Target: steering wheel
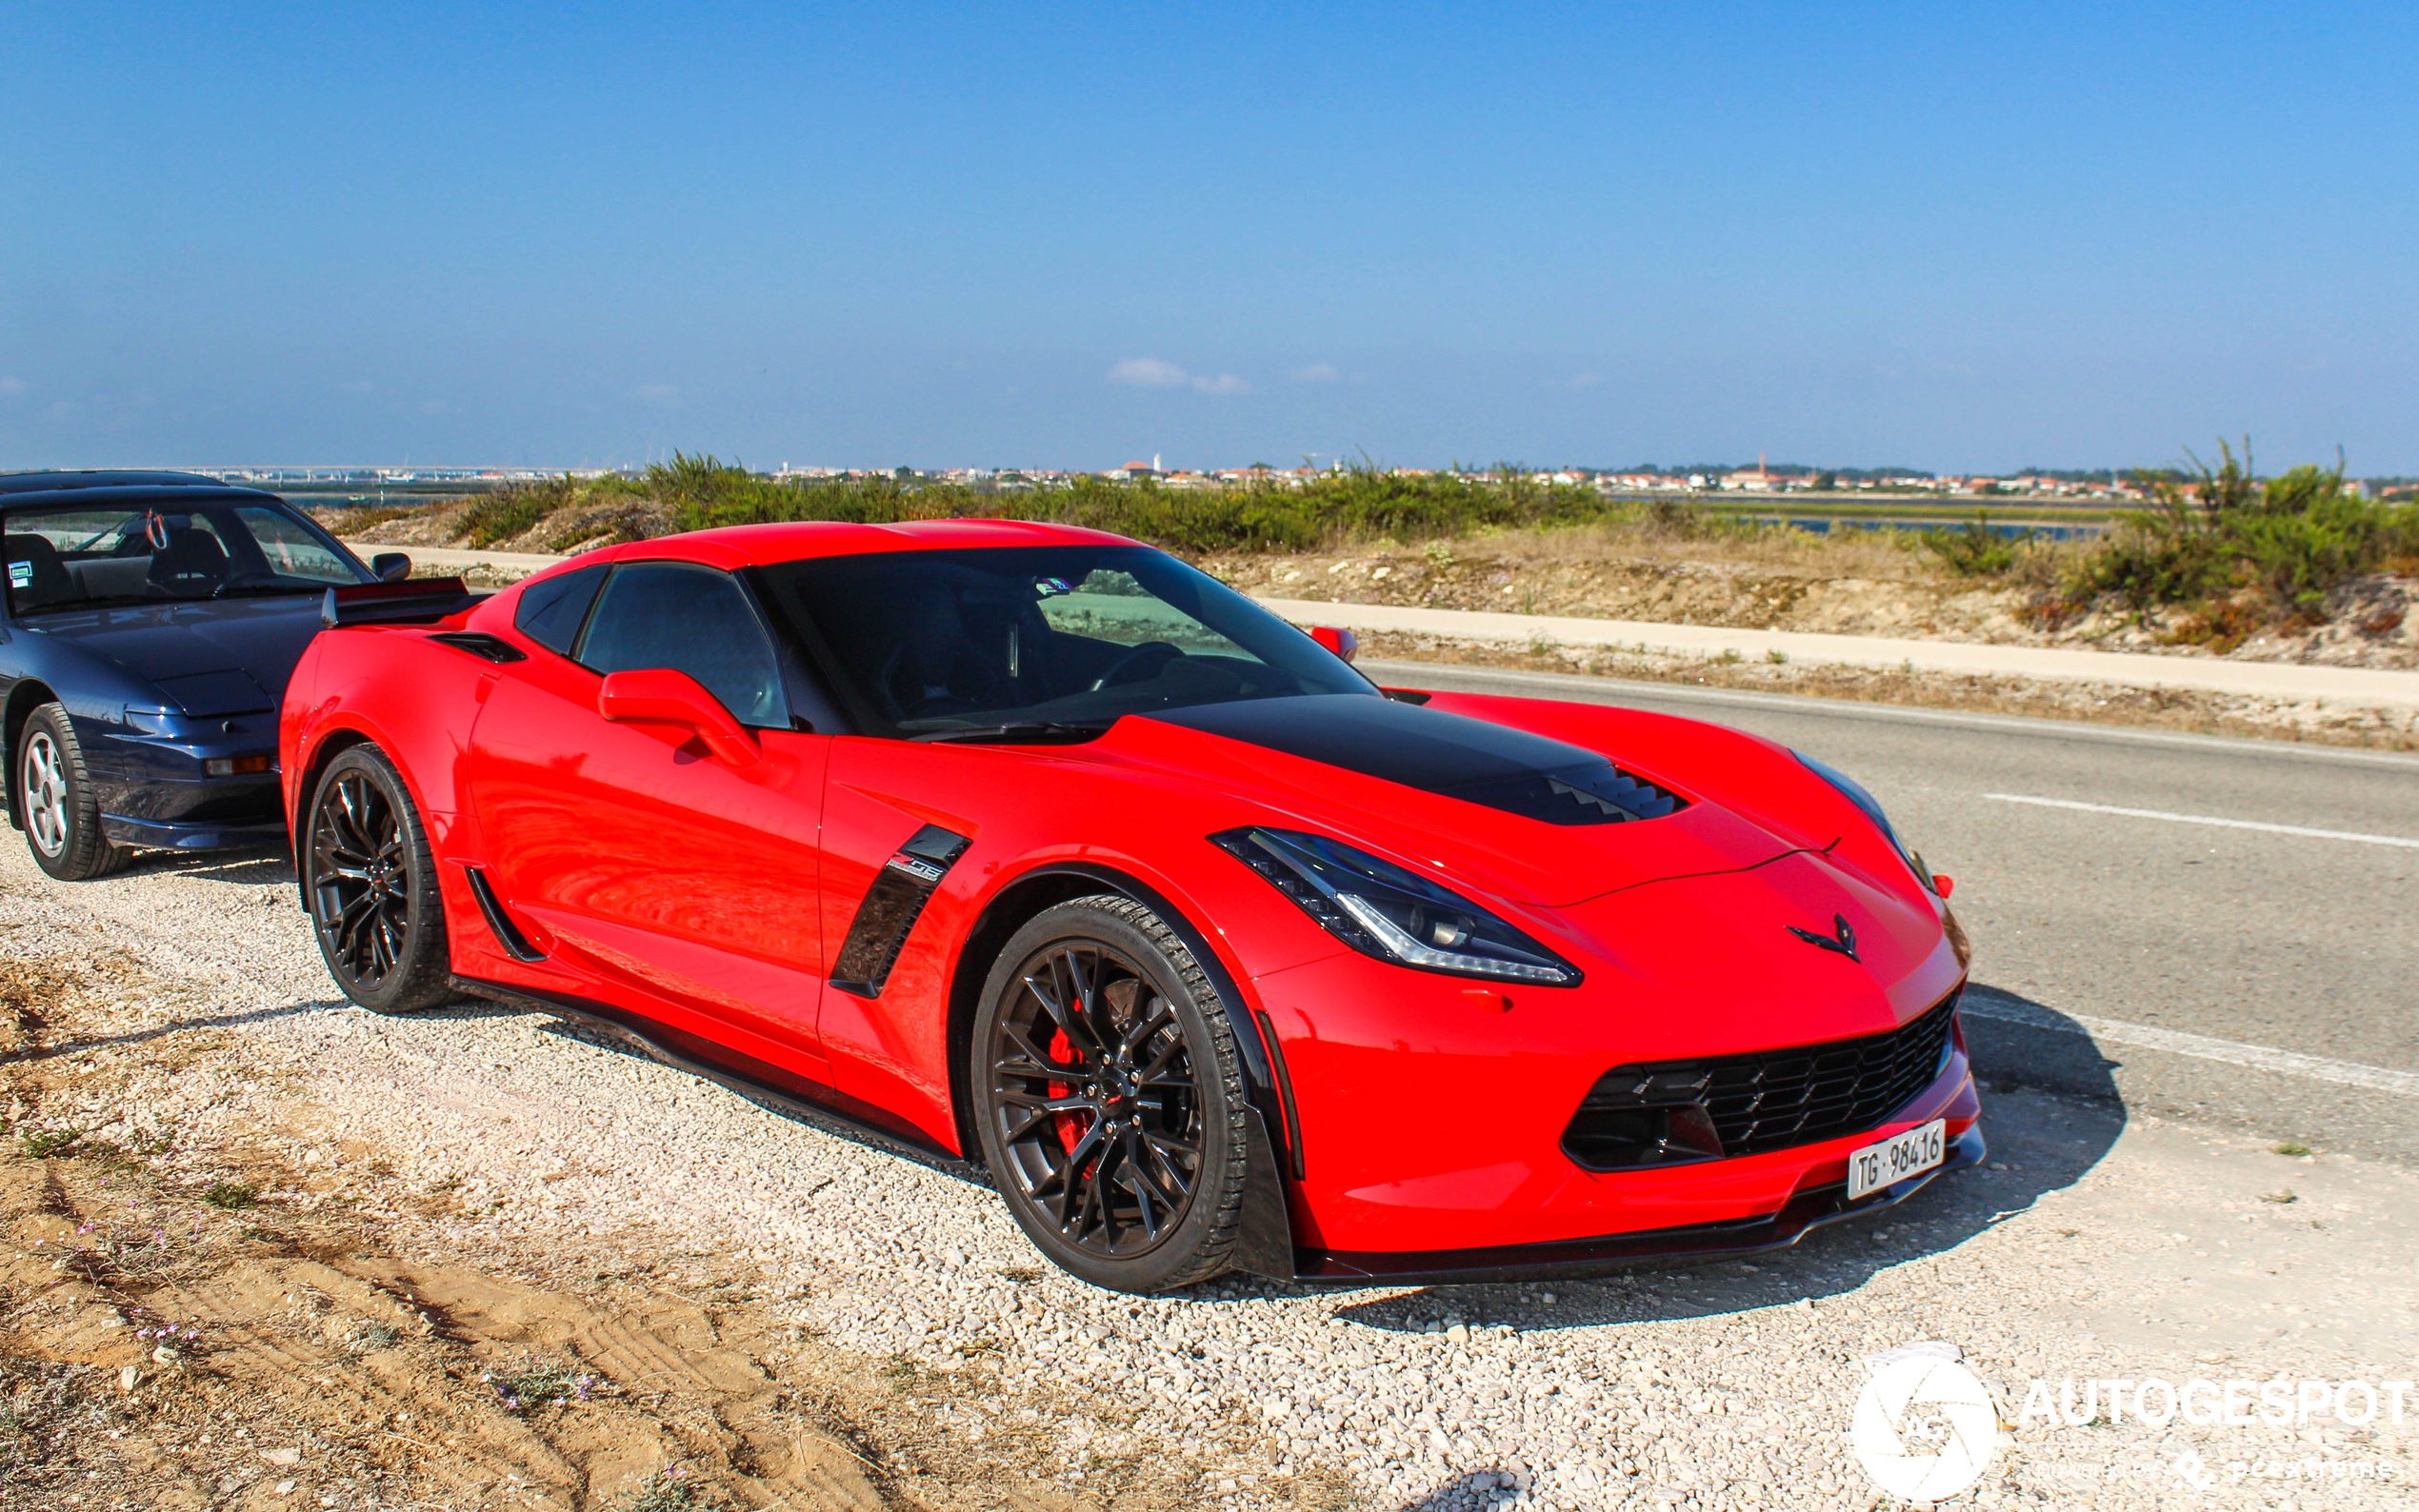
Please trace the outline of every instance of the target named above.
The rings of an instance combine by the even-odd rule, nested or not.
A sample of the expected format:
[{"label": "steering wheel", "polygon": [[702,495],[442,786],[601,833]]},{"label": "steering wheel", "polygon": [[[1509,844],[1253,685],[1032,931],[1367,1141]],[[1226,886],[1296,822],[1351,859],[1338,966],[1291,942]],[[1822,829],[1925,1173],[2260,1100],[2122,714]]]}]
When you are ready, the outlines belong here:
[{"label": "steering wheel", "polygon": [[1177,647],[1166,642],[1151,641],[1138,644],[1118,656],[1090,686],[1091,692],[1125,682],[1143,679],[1120,677],[1121,673],[1149,657],[1155,657],[1161,665],[1185,654]]}]

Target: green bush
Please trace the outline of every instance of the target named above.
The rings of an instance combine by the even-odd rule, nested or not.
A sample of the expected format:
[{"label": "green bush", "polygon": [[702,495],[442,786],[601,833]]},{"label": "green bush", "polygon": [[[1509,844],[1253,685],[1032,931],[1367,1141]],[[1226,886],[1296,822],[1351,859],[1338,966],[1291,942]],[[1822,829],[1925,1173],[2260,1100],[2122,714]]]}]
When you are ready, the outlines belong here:
[{"label": "green bush", "polygon": [[2129,515],[2115,533],[2081,561],[2074,587],[2084,593],[2114,593],[2141,611],[2181,605],[2212,606],[2247,589],[2262,596],[2277,617],[2313,623],[2322,616],[2326,595],[2348,578],[2419,554],[2419,507],[2375,504],[2346,487],[2343,468],[2298,467],[2264,484],[2251,477],[2249,446],[2239,459],[2222,443],[2220,466],[2199,465],[2199,477],[2188,485],[2165,479],[2149,482],[2154,507]]},{"label": "green bush", "polygon": [[1580,487],[1541,486],[1509,473],[1483,483],[1453,476],[1399,477],[1367,466],[1317,476],[1300,486],[1270,484],[1188,489],[1078,475],[1068,487],[994,493],[950,484],[912,485],[891,477],[792,482],[769,480],[710,458],[680,455],[624,486],[672,506],[683,528],[792,521],[832,521],[881,524],[918,519],[986,517],[1047,521],[1107,530],[1184,552],[1309,549],[1342,540],[1382,538],[1409,541],[1452,537],[1481,529],[1552,527],[1635,519],[1639,507]]},{"label": "green bush", "polygon": [[1959,576],[1998,576],[2015,567],[2031,537],[2029,531],[2022,536],[2007,536],[1989,529],[1987,512],[1977,508],[1973,519],[1956,530],[1927,529],[1920,532],[1921,546],[1940,559]]}]

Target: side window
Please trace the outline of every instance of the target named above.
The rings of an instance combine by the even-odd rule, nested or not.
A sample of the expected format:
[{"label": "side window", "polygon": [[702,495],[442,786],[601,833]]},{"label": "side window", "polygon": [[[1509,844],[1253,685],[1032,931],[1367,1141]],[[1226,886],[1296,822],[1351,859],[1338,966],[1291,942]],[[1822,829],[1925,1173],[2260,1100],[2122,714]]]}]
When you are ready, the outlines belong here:
[{"label": "side window", "polygon": [[523,589],[515,609],[514,626],[519,631],[556,653],[569,656],[609,567],[602,564],[545,579]]},{"label": "side window", "polygon": [[776,657],[766,632],[740,585],[726,572],[691,564],[643,563],[620,567],[608,580],[581,641],[576,660],[598,673],[670,667],[689,674],[712,694],[743,724],[761,726],[787,726],[789,716]]},{"label": "side window", "polygon": [[278,511],[259,507],[243,507],[234,511],[237,521],[248,530],[271,570],[283,576],[348,586],[361,581],[353,568],[299,523]]}]

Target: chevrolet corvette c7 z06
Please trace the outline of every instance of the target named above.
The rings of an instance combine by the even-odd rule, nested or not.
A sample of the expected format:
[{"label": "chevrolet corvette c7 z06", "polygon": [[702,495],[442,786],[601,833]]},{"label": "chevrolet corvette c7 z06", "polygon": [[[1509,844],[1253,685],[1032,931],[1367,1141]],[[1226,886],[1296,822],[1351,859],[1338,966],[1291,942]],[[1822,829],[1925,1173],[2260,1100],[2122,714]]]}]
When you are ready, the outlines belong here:
[{"label": "chevrolet corvette c7 z06", "polygon": [[1037,523],[958,521],[890,526],[774,525],[711,530],[594,550],[488,598],[418,583],[335,589],[286,694],[280,752],[305,903],[333,977],[365,1008],[402,1012],[467,993],[621,1025],[670,1058],[763,1096],[822,1110],[988,1176],[1034,1244],[1073,1274],[1134,1292],[1178,1287],[1229,1269],[1338,1283],[1541,1275],[1774,1248],[1830,1220],[1889,1204],[1983,1152],[1957,1008],[1969,952],[1936,879],[1853,781],[1775,744],[1713,725],[1608,706],[1378,687],[1325,646],[1171,556],[1115,536]]}]

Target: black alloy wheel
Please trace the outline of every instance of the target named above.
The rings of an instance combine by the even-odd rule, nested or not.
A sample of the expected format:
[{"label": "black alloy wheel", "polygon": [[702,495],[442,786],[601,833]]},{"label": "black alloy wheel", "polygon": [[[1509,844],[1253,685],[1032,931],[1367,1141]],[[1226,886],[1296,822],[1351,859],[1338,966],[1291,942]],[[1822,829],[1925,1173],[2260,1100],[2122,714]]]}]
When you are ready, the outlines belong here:
[{"label": "black alloy wheel", "polygon": [[435,869],[419,816],[399,772],[376,746],[349,747],[330,764],[318,785],[306,826],[304,886],[323,960],[349,999],[372,1012],[399,1013],[436,1005],[450,997],[447,937]]},{"label": "black alloy wheel", "polygon": [[1113,1289],[1147,1293],[1190,1284],[1226,1270],[1240,1223],[1246,1170],[1243,1085],[1231,1032],[1216,989],[1180,940],[1150,910],[1129,899],[1101,895],[1056,905],[1029,922],[1006,946],[987,985],[973,1037],[972,1083],[982,1153],[1014,1217],[1050,1260],[1079,1277]]},{"label": "black alloy wheel", "polygon": [[17,733],[12,812],[26,834],[34,861],[49,876],[67,881],[91,880],[122,868],[131,852],[111,843],[103,832],[97,798],[91,788],[80,745],[65,706],[53,701],[33,709]]}]

